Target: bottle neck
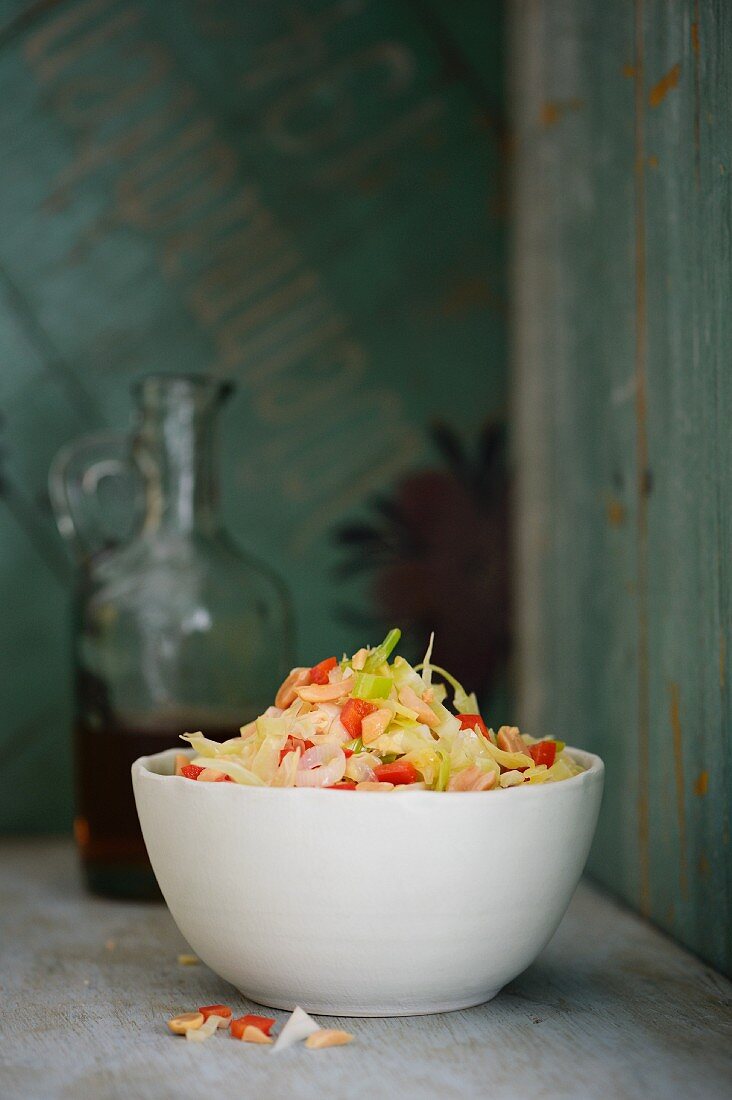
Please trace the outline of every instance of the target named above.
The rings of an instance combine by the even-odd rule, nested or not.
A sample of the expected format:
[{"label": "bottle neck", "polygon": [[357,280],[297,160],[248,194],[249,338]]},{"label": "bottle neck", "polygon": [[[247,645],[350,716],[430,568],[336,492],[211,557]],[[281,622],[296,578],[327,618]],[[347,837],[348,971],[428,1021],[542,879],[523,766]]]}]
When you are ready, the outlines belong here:
[{"label": "bottle neck", "polygon": [[218,528],[217,508],[218,496],[216,479],[215,428],[213,409],[199,409],[194,401],[178,401],[143,409],[134,446],[134,453],[144,481],[145,501],[144,533],[162,532],[184,536],[196,533],[213,534]]}]

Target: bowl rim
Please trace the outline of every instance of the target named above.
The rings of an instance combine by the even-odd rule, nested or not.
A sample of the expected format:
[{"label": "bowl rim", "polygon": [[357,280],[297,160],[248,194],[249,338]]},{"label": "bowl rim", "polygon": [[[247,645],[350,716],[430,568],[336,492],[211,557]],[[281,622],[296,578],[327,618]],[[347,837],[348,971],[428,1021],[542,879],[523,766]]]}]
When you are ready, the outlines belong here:
[{"label": "bowl rim", "polygon": [[[131,769],[132,776],[147,782],[162,782],[174,779],[185,785],[185,789],[205,789],[217,791],[212,797],[230,797],[232,791],[242,788],[249,792],[250,797],[281,798],[325,796],[329,788],[251,786],[235,783],[192,783],[184,777],[154,771],[149,766],[150,762],[169,758],[182,754],[194,754],[194,750],[174,747],[156,753],[139,757],[133,763]],[[565,750],[586,769],[580,773],[562,781],[539,784],[531,784],[521,787],[523,797],[558,797],[547,793],[551,791],[573,789],[602,779],[605,769],[604,761],[598,755],[567,745]],[[519,788],[495,788],[488,792],[472,792],[424,790],[399,792],[411,799],[430,798],[439,795],[441,801],[453,802],[455,798],[468,794],[490,794],[494,796],[506,796]],[[369,791],[369,801],[383,802],[387,797],[390,801],[394,791]]]}]

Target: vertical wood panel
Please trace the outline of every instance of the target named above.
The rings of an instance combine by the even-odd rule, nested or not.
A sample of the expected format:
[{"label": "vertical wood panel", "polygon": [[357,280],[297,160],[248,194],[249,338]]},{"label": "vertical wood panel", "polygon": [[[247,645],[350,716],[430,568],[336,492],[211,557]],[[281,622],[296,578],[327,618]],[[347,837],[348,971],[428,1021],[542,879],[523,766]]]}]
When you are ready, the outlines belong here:
[{"label": "vertical wood panel", "polygon": [[731,746],[729,618],[732,372],[730,365],[730,194],[732,11],[724,3],[666,3],[644,0],[613,5],[564,0],[517,5],[512,31],[513,85],[517,152],[514,267],[517,451],[519,465],[522,706],[529,726],[561,732],[603,754],[608,765],[608,788],[590,868],[597,877],[720,968],[732,967],[729,827]]}]

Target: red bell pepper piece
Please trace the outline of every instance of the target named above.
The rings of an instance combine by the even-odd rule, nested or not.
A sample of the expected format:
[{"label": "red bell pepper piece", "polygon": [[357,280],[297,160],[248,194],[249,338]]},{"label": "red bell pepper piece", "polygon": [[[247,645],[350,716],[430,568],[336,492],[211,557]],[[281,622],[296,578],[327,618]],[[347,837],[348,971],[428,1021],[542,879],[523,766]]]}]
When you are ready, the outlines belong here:
[{"label": "red bell pepper piece", "polygon": [[200,773],[204,770],[203,767],[192,764],[184,766],[181,770],[181,775],[192,780],[197,780]]},{"label": "red bell pepper piece", "polygon": [[217,1015],[226,1019],[230,1019],[232,1016],[232,1010],[227,1006],[218,1004],[200,1007],[198,1010],[203,1016],[205,1021],[210,1015]]},{"label": "red bell pepper piece", "polygon": [[351,739],[355,739],[361,736],[361,724],[364,717],[376,711],[378,707],[374,704],[362,699],[354,698],[349,698],[343,707],[340,717],[341,723],[350,735]]},{"label": "red bell pepper piece", "polygon": [[338,783],[329,786],[324,789],[328,789],[355,790],[357,785],[354,781],[345,781],[345,780]]},{"label": "red bell pepper piece", "polygon": [[334,656],[323,660],[311,668],[310,675],[310,683],[322,685],[329,682],[329,673],[338,663],[336,657]]},{"label": "red bell pepper piece", "polygon": [[308,740],[301,741],[298,739],[297,741],[291,737],[288,737],[283,748],[280,752],[279,763],[281,763],[287,753],[293,751],[299,747],[304,751],[309,748],[314,747],[314,743]]},{"label": "red bell pepper piece", "polygon": [[391,763],[383,764],[375,766],[373,770],[377,781],[382,782],[387,782],[397,785],[410,784],[421,780],[421,776],[412,763],[401,761],[396,761]]},{"label": "red bell pepper piece", "polygon": [[230,1027],[232,1037],[238,1039],[242,1038],[246,1027],[251,1026],[259,1028],[265,1035],[269,1035],[275,1023],[275,1019],[256,1015],[245,1015],[232,1021]]},{"label": "red bell pepper piece", "polygon": [[484,736],[489,739],[489,734],[485,723],[479,714],[458,714],[457,717],[460,721],[461,729],[474,729],[477,727]]},{"label": "red bell pepper piece", "polygon": [[279,757],[279,763],[283,763],[282,762],[284,758],[290,751],[294,751],[295,747],[294,740],[289,736],[280,752]]},{"label": "red bell pepper piece", "polygon": [[544,740],[529,746],[528,751],[536,765],[545,764],[548,768],[554,764],[556,756],[556,742],[552,740]]}]

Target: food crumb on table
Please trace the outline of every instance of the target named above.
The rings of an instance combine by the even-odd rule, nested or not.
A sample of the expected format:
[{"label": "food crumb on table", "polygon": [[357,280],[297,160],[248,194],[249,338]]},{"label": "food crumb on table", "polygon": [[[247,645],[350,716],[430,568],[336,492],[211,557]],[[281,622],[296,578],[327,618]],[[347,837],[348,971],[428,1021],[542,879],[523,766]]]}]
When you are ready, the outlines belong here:
[{"label": "food crumb on table", "polygon": [[341,1029],[321,1028],[319,1024],[297,1005],[286,1021],[276,1039],[270,1034],[276,1022],[274,1018],[248,1014],[235,1019],[230,1007],[223,1005],[202,1006],[196,1011],[186,1012],[168,1019],[167,1027],[174,1034],[195,1042],[206,1042],[219,1030],[229,1029],[230,1037],[248,1043],[272,1046],[272,1053],[304,1041],[308,1049],[315,1050],[350,1044],[356,1036]]}]

